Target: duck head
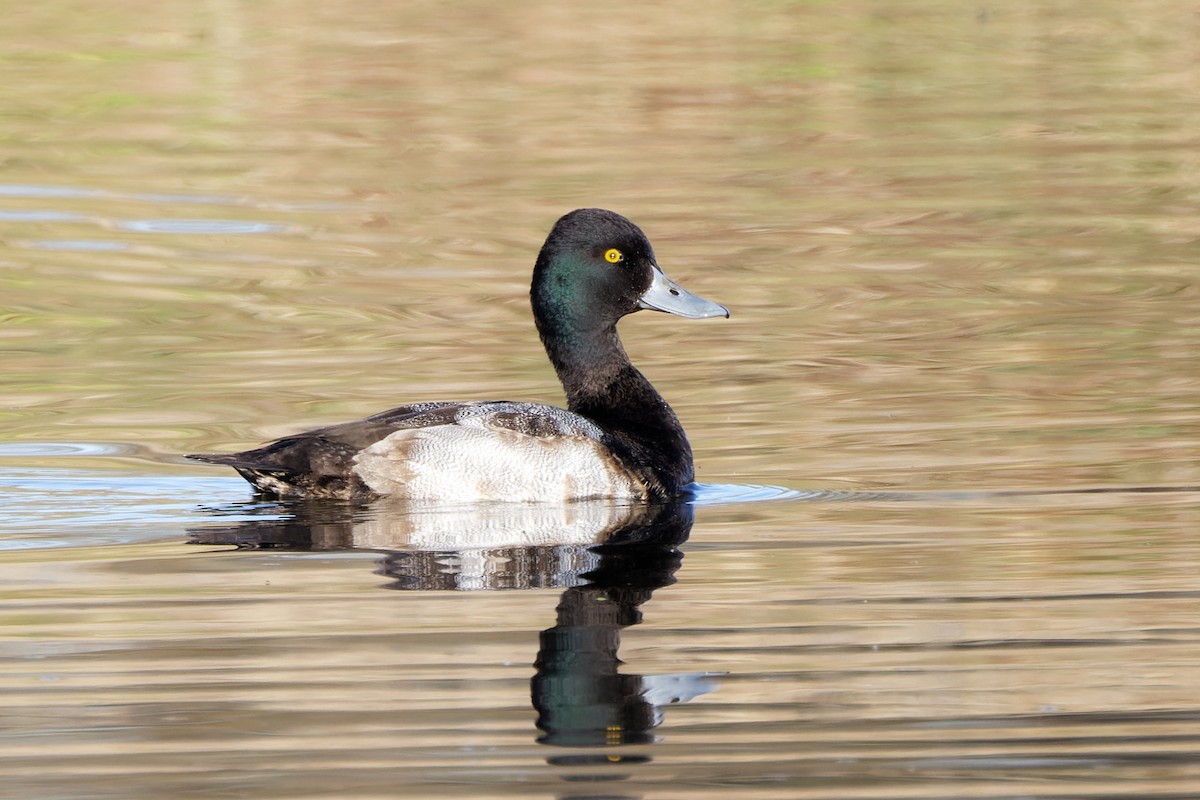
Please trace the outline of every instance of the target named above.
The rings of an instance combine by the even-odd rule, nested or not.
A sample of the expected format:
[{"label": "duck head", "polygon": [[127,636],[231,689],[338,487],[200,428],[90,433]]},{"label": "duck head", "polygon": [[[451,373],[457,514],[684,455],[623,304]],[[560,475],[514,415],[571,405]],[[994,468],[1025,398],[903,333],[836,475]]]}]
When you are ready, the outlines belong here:
[{"label": "duck head", "polygon": [[657,263],[651,244],[641,229],[625,217],[610,211],[589,208],[571,211],[556,222],[540,252],[535,266],[531,296],[538,328],[542,337],[580,335],[612,329],[621,317],[639,310],[650,309],[690,318],[729,317],[729,311],[725,307],[690,293],[666,275]]}]

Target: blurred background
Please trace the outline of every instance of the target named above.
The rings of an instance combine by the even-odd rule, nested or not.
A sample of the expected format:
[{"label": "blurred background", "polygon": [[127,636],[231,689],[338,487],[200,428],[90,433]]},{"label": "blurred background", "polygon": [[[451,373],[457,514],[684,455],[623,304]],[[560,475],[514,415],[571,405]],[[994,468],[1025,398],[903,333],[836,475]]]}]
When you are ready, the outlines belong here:
[{"label": "blurred background", "polygon": [[[0,27],[0,784],[20,798],[583,797],[739,798],[1185,798],[1200,784],[1196,605],[1200,279],[1200,7],[1182,0],[557,2],[50,0],[7,4]],[[418,515],[308,522],[261,504],[232,472],[183,462],[180,453],[245,448],[276,436],[427,399],[563,400],[532,325],[527,288],[536,252],[557,217],[581,205],[612,208],[639,223],[674,279],[733,310],[731,320],[692,321],[638,313],[620,326],[630,355],[678,411],[696,451],[702,503],[647,522],[671,533],[667,548],[621,562],[586,549],[423,550],[388,527],[438,522],[437,535],[522,531],[527,522]],[[750,483],[813,491],[787,501]]]}]

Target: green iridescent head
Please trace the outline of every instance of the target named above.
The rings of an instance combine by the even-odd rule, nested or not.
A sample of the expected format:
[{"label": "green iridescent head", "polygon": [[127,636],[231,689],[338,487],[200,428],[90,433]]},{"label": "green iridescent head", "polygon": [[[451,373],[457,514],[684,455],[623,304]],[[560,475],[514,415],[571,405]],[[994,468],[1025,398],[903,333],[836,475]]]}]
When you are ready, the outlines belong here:
[{"label": "green iridescent head", "polygon": [[690,318],[729,317],[729,311],[722,306],[689,293],[668,277],[658,266],[651,245],[641,229],[620,214],[600,209],[579,209],[560,218],[554,226],[540,252],[535,266],[531,296],[536,321],[543,339],[564,337],[612,328],[621,317],[642,309],[657,310]]}]

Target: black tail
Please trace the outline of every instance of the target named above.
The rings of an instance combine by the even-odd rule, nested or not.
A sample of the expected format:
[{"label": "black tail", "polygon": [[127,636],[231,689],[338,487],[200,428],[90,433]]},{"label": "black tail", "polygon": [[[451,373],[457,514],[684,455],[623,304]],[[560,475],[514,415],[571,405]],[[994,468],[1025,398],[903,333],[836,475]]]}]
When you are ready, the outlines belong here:
[{"label": "black tail", "polygon": [[248,453],[203,453],[199,454],[186,454],[186,458],[207,463],[232,467],[236,469],[247,469],[265,472],[287,472],[287,468],[281,465],[267,463],[248,457]]},{"label": "black tail", "polygon": [[202,454],[185,454],[186,458],[208,463],[234,466],[238,459],[238,454]]}]

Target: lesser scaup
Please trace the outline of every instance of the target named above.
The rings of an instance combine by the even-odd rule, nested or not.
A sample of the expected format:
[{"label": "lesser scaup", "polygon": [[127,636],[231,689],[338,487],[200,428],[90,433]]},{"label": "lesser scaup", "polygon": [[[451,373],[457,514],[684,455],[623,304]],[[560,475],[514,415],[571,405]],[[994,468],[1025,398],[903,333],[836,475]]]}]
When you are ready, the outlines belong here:
[{"label": "lesser scaup", "polygon": [[639,228],[620,214],[600,209],[578,209],[558,219],[540,252],[533,273],[531,299],[537,330],[564,389],[569,410],[541,404],[503,401],[419,403],[400,407],[360,420],[288,436],[260,448],[232,454],[194,454],[189,458],[233,467],[263,494],[278,497],[363,499],[391,496],[414,500],[457,501],[556,501],[599,497],[657,499],[685,493],[694,476],[692,451],[679,420],[669,405],[629,360],[615,329],[621,317],[645,308],[690,318],[729,317],[727,308],[684,291],[659,268],[649,241]]}]

